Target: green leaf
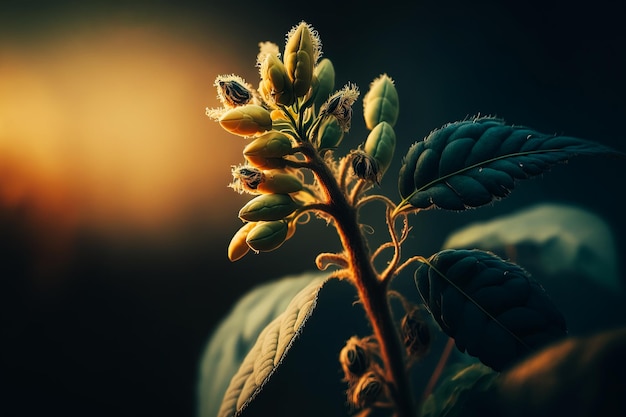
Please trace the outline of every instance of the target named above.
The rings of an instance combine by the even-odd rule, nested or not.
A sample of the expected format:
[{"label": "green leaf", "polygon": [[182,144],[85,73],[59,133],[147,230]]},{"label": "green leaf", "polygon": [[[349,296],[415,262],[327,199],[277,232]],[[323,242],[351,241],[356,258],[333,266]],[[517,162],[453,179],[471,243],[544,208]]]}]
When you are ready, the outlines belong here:
[{"label": "green leaf", "polygon": [[491,400],[487,396],[492,392],[496,379],[499,374],[490,368],[479,363],[476,363],[471,365],[462,367],[456,365],[457,370],[444,378],[433,394],[430,395],[424,402],[422,406],[422,417],[466,417],[481,416],[481,413],[472,413],[478,403]]},{"label": "green leaf", "polygon": [[443,250],[433,256],[415,272],[415,282],[424,302],[443,331],[454,339],[458,349],[478,358],[483,363],[498,371],[508,367],[533,351],[567,335],[565,319],[552,302],[541,285],[531,278],[529,274],[518,265],[505,261],[491,253],[478,250]]},{"label": "green leaf", "polygon": [[493,200],[506,197],[514,187],[516,180],[525,179],[544,173],[557,163],[566,161],[576,155],[624,155],[600,144],[572,137],[544,134],[525,127],[507,125],[501,120],[488,117],[482,117],[448,124],[432,132],[423,140],[412,145],[405,157],[399,175],[399,192],[403,199],[398,210],[409,206],[418,209],[434,207],[452,210],[462,210],[487,204]]},{"label": "green leaf", "polygon": [[318,280],[314,280],[294,296],[283,313],[270,322],[261,332],[236,373],[232,378],[226,391],[219,411],[218,416],[231,416],[243,409],[258,393],[280,364],[295,340],[316,305],[318,294],[323,284]]},{"label": "green leaf", "polygon": [[[466,249],[477,248],[495,253],[505,258],[513,260],[531,272],[545,277],[562,276],[585,276],[608,291],[620,291],[622,286],[618,270],[618,262],[615,241],[610,226],[599,216],[583,208],[562,204],[544,203],[528,207],[511,214],[472,224],[456,231],[447,238],[443,245],[443,249]],[[571,296],[573,282],[571,280],[562,284],[564,292]]]},{"label": "green leaf", "polygon": [[261,332],[271,321],[284,312],[292,298],[305,287],[309,285],[320,285],[326,278],[328,274],[318,272],[287,276],[279,280],[259,285],[243,296],[233,307],[229,314],[212,333],[203,355],[200,368],[200,379],[198,389],[198,416],[205,417],[213,417],[217,416],[219,408],[230,381],[237,371]]}]

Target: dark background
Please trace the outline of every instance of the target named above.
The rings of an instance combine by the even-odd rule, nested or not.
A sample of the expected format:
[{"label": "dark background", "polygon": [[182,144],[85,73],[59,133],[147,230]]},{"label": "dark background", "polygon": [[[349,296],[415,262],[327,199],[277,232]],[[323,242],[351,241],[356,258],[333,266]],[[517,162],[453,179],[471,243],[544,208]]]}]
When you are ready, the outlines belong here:
[{"label": "dark background", "polygon": [[[396,160],[383,184],[385,193],[396,200],[395,174],[409,145],[443,124],[477,114],[496,115],[513,124],[590,139],[626,151],[623,123],[626,116],[626,31],[619,3],[602,0],[591,3],[561,2],[500,2],[390,1],[349,5],[339,2],[135,2],[2,2],[0,12],[0,113],[0,274],[2,411],[3,416],[73,415],[193,416],[198,361],[211,330],[239,296],[252,286],[279,276],[312,269],[317,252],[338,248],[336,237],[318,221],[304,226],[278,252],[247,256],[233,265],[226,258],[227,243],[240,224],[235,214],[247,198],[228,191],[229,166],[240,162],[241,142],[216,128],[204,114],[204,108],[218,106],[212,82],[217,74],[238,73],[255,85],[257,42],[271,40],[283,48],[286,31],[303,19],[320,32],[324,56],[334,61],[338,87],[353,81],[365,92],[370,81],[384,71],[396,81],[401,103]],[[78,131],[72,142],[62,132],[56,140],[66,150],[46,153],[45,129],[31,137],[23,131],[43,125],[39,114],[29,114],[29,119],[11,119],[12,110],[33,104],[40,96],[17,92],[10,85],[31,85],[29,74],[45,77],[51,67],[61,74],[73,96],[61,88],[42,108],[55,111],[55,100],[65,100],[80,109],[89,97],[71,81],[91,74],[63,64],[57,50],[68,47],[71,56],[95,62],[94,74],[131,70],[138,64],[138,83],[153,71],[163,77],[148,86],[150,99],[163,104],[153,112],[138,114],[132,129],[168,122],[177,147],[195,150],[183,168],[163,157],[154,169],[163,178],[194,182],[177,195],[177,186],[163,187],[145,179],[149,192],[137,196],[131,187],[133,175],[146,174],[152,130],[144,138],[119,131],[107,163],[126,157],[124,176],[110,178],[101,194],[102,182],[86,180],[102,152],[86,153],[94,158],[57,177],[53,185],[43,166],[50,160],[63,166],[65,155],[74,155],[74,145],[93,141],[88,128]],[[407,244],[415,254],[431,255],[451,231],[475,220],[483,220],[540,201],[566,202],[589,209],[605,218],[614,231],[619,255],[624,252],[623,160],[583,157],[557,167],[543,177],[519,183],[510,197],[490,206],[462,213],[426,212],[411,219],[416,236]],[[121,41],[112,49],[97,49],[113,34],[141,37],[152,55],[161,57],[146,71],[134,43]],[[347,146],[355,147],[364,139],[359,100]],[[118,105],[135,112],[136,83],[128,83],[128,95],[120,94]],[[144,214],[174,201],[183,203],[144,222]],[[118,108],[104,102],[97,110],[104,116]],[[136,205],[121,205],[120,200],[137,197]],[[29,137],[33,147],[17,152]],[[82,123],[77,113],[69,125]],[[44,155],[33,160],[32,152]]]}]

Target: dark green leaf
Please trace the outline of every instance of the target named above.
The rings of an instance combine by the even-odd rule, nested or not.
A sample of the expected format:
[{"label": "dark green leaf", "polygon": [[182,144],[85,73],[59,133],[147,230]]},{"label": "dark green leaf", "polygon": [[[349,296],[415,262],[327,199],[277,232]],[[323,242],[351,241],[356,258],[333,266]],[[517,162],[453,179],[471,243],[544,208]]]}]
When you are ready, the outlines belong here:
[{"label": "dark green leaf", "polygon": [[404,159],[399,175],[399,189],[403,202],[399,205],[420,208],[436,207],[453,210],[463,210],[469,207],[476,207],[489,203],[494,199],[506,197],[514,187],[515,180],[530,178],[544,172],[557,163],[566,161],[576,155],[611,154],[616,155],[620,154],[605,146],[578,138],[545,134],[524,127],[507,125],[500,119],[482,117],[448,124],[432,132],[423,140],[412,145]]},{"label": "dark green leaf", "polygon": [[478,250],[444,250],[434,255],[416,271],[415,278],[417,287],[426,305],[444,332],[455,340],[458,349],[478,358],[485,364],[498,371],[509,366],[534,350],[566,335],[565,320],[543,289],[527,272],[517,265],[503,260],[491,253]]}]

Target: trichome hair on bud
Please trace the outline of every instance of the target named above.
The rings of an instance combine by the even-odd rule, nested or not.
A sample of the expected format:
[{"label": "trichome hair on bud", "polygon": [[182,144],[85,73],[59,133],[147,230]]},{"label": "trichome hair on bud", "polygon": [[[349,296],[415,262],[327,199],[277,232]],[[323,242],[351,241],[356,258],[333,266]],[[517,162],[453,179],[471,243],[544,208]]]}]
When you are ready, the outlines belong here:
[{"label": "trichome hair on bud", "polygon": [[351,126],[352,112],[352,107],[359,95],[358,87],[355,84],[349,83],[342,88],[342,89],[331,95],[321,107],[319,117],[322,118],[328,115],[332,115],[336,117],[343,132],[348,132]]},{"label": "trichome hair on bud", "polygon": [[369,368],[372,361],[372,353],[367,341],[354,336],[352,336],[341,350],[339,358],[344,374],[346,380],[351,380],[359,377],[365,373]]},{"label": "trichome hair on bud", "polygon": [[244,79],[234,74],[228,75],[221,75],[216,78],[214,85],[217,89],[218,94],[218,98],[225,107],[229,107],[231,108],[251,103],[254,97],[254,90],[250,85],[246,83]]},{"label": "trichome hair on bud", "polygon": [[380,172],[378,164],[375,158],[374,158],[361,149],[357,149],[350,152],[352,168],[354,175],[361,179],[379,184],[380,184]]},{"label": "trichome hair on bud", "polygon": [[293,26],[290,30],[286,35],[286,44],[289,44],[291,39],[303,28],[307,29],[310,36],[310,40],[312,47],[313,52],[312,61],[313,65],[317,63],[322,54],[322,43],[318,31],[314,29],[311,25],[303,21],[302,21],[297,25]]},{"label": "trichome hair on bud", "polygon": [[376,405],[384,400],[385,382],[380,373],[373,371],[369,371],[361,376],[352,390],[350,397],[350,401],[356,409],[362,409]]},{"label": "trichome hair on bud", "polygon": [[240,194],[247,192],[254,194],[257,194],[256,190],[260,184],[264,181],[264,174],[260,169],[247,165],[241,165],[237,166],[233,166],[232,169],[233,182],[228,185]]}]

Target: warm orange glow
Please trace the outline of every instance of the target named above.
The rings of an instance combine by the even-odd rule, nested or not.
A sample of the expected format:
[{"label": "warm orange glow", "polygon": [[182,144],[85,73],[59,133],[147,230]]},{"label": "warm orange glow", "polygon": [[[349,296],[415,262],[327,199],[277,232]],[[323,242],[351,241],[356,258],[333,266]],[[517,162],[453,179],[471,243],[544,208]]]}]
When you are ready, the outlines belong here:
[{"label": "warm orange glow", "polygon": [[216,224],[236,212],[237,207],[218,208],[216,201],[223,197],[226,204],[235,202],[226,186],[230,180],[229,164],[240,163],[242,149],[245,143],[220,129],[219,125],[205,117],[205,107],[218,106],[212,82],[217,74],[227,68],[233,73],[243,66],[207,47],[180,36],[171,36],[162,28],[145,26],[135,27],[118,23],[68,33],[15,43],[0,42],[0,208],[12,208],[26,204],[41,218],[67,225],[82,225],[104,232],[162,232],[177,226],[188,213],[205,212]]}]

